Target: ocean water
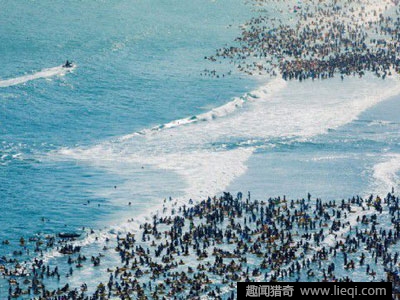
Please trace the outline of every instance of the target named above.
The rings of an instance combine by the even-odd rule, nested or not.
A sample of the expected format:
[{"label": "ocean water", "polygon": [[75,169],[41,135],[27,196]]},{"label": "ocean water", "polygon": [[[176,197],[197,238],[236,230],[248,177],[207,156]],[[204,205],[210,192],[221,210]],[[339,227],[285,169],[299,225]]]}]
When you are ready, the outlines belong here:
[{"label": "ocean water", "polygon": [[[56,231],[65,225],[75,227],[101,220],[119,207],[111,203],[122,191],[116,189],[117,196],[106,194],[124,182],[123,174],[110,173],[72,160],[55,160],[53,153],[60,149],[94,145],[193,114],[199,114],[222,104],[236,95],[241,95],[254,86],[253,80],[238,75],[219,81],[199,75],[208,66],[203,56],[214,51],[216,47],[233,39],[238,29],[227,26],[245,21],[249,13],[238,0],[234,6],[227,1],[193,1],[190,5],[175,1],[73,1],[69,3],[48,1],[2,1],[0,34],[2,41],[0,45],[2,68],[0,72],[0,135],[0,188],[1,208],[8,213],[1,217],[2,226],[1,239],[14,239],[40,231]],[[149,199],[155,200],[173,195],[178,178],[172,174],[164,177],[164,170],[139,169],[131,195],[120,195],[124,202],[140,203]],[[67,74],[59,66],[67,59],[73,60],[77,67]],[[151,180],[157,171],[166,183],[162,187]],[[88,199],[96,205],[84,206]],[[43,217],[51,221],[43,223],[38,222]],[[4,255],[8,250],[2,247],[0,253]]]},{"label": "ocean water", "polygon": [[[236,191],[247,189],[252,192],[255,198],[262,199],[266,197],[284,195],[290,198],[304,198],[309,193],[324,200],[345,199],[355,195],[366,196],[371,194],[385,195],[393,189],[399,193],[400,156],[398,156],[400,143],[398,110],[400,97],[396,95],[383,98],[381,102],[376,103],[365,109],[360,109],[358,113],[354,114],[354,119],[336,128],[328,128],[325,133],[301,139],[284,138],[275,143],[264,145],[257,149],[247,163],[248,169],[245,175],[238,178],[230,185],[229,190]],[[365,88],[367,93],[375,89]],[[334,97],[341,97],[334,93]],[[316,114],[313,118],[320,118]],[[333,114],[327,118],[334,118]],[[345,113],[343,110],[337,113]],[[397,94],[394,88],[393,93]]]},{"label": "ocean water", "polygon": [[[250,77],[235,73],[222,79],[202,76],[203,69],[229,70],[230,65],[216,65],[204,59],[218,48],[230,43],[238,34],[240,25],[253,15],[252,7],[239,0],[147,1],[15,1],[1,1],[0,20],[0,207],[0,240],[9,239],[10,245],[0,245],[0,256],[12,256],[13,251],[22,249],[17,241],[22,237],[78,230],[84,226],[94,228],[97,238],[113,237],[115,232],[134,229],[141,221],[162,206],[165,199],[170,197],[181,203],[220,193],[224,190],[250,192],[255,198],[283,195],[293,198],[305,197],[307,192],[327,200],[350,197],[355,194],[386,193],[392,188],[399,189],[400,154],[399,77],[384,80],[372,77],[337,79],[322,81],[286,82],[278,78]],[[101,269],[84,268],[72,278],[76,282],[84,281],[95,284],[115,258],[112,254]],[[87,253],[98,253],[100,247],[91,236],[81,241]],[[72,60],[77,66],[68,73],[59,66],[67,59]],[[53,264],[66,260],[53,252],[44,255]],[[8,283],[0,281],[0,294],[5,293]],[[20,259],[30,259],[26,254]]]}]

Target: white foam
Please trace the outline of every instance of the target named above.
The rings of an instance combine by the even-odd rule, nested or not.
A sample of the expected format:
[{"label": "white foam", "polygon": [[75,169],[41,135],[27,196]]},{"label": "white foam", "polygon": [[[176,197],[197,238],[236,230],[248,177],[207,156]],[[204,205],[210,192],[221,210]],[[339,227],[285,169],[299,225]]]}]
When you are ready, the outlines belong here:
[{"label": "white foam", "polygon": [[400,187],[400,180],[399,176],[400,170],[400,154],[391,153],[393,154],[387,154],[384,156],[384,160],[377,164],[373,168],[373,175],[375,187],[375,194],[386,195],[393,187],[397,192]]},{"label": "white foam", "polygon": [[[388,98],[400,93],[399,77],[395,76],[383,80],[372,76],[365,76],[364,78],[348,77],[343,81],[337,78],[323,81],[286,82],[278,77],[254,91],[232,100],[203,114],[172,121],[162,125],[123,136],[112,141],[106,142],[87,148],[64,148],[52,153],[53,157],[71,158],[114,172],[127,179],[126,184],[130,184],[129,180],[132,169],[138,165],[147,165],[172,172],[182,178],[185,184],[182,188],[183,196],[168,203],[149,203],[148,210],[134,216],[134,221],[123,222],[110,226],[110,230],[99,231],[77,244],[86,245],[95,242],[103,243],[105,238],[117,232],[136,231],[141,223],[148,220],[149,215],[154,214],[166,207],[171,210],[175,203],[184,204],[190,198],[199,200],[209,195],[215,195],[227,189],[232,181],[246,172],[246,162],[257,147],[263,147],[248,141],[263,141],[271,147],[276,139],[284,139],[304,141],[311,137],[322,134],[351,122],[367,109]],[[380,169],[388,169],[384,165],[376,167],[375,177],[382,179],[386,186],[382,190],[388,191],[396,180],[395,173],[400,167],[400,155],[397,169],[392,169],[392,173]],[[355,224],[356,217],[365,213],[357,210],[351,217],[351,226]],[[328,236],[325,242],[331,245],[334,241],[333,236]],[[341,159],[346,157],[324,157],[323,159]],[[340,232],[340,239],[344,234],[347,229]],[[222,148],[214,145],[228,145]],[[134,204],[134,199],[126,199]]]},{"label": "white foam", "polygon": [[114,141],[104,143],[88,148],[61,149],[58,154],[87,162],[91,164],[104,167],[116,173],[128,172],[133,164],[145,164],[177,173],[187,182],[186,192],[187,197],[218,193],[228,186],[233,179],[243,173],[245,162],[257,146],[235,143],[233,149],[226,148],[222,150],[214,147],[215,144],[228,144],[232,141],[264,140],[266,144],[277,138],[289,138],[303,140],[316,135],[325,133],[330,129],[342,126],[356,119],[360,113],[387,98],[400,92],[399,78],[393,77],[384,81],[371,76],[367,78],[346,78],[343,82],[339,79],[321,81],[291,82],[287,83],[281,79],[275,79],[259,89],[242,97],[229,102],[225,105],[191,119],[189,118],[171,122],[154,130],[125,136]]},{"label": "white foam", "polygon": [[[399,77],[391,77],[384,80],[369,76],[362,79],[351,77],[344,80],[332,79],[324,81],[286,82],[279,78],[273,80],[258,89],[239,98],[235,98],[221,106],[199,115],[172,121],[163,125],[126,135],[113,141],[103,143],[87,148],[64,148],[53,154],[57,157],[76,159],[100,167],[128,178],[133,167],[138,165],[148,165],[176,173],[185,181],[184,196],[173,201],[168,206],[170,210],[175,202],[185,202],[190,198],[199,199],[222,192],[233,180],[246,172],[246,162],[257,147],[248,142],[261,140],[270,145],[277,138],[304,140],[313,136],[326,133],[330,129],[338,128],[354,120],[364,111],[389,97],[400,93]],[[374,167],[374,177],[385,185],[386,192],[397,181],[396,173],[400,168],[400,155]],[[135,220],[112,226],[115,231],[133,231],[149,216],[148,212],[154,213],[163,208],[163,203],[152,204],[148,206],[148,211],[139,216],[134,216]],[[97,241],[101,242],[112,233],[105,231],[100,231],[77,243],[83,246]],[[228,145],[231,141],[235,141],[233,148],[226,147],[222,150],[213,146],[221,143]],[[363,213],[357,210],[351,220],[351,225],[355,225],[355,218]],[[334,244],[333,236],[326,238],[326,244]],[[323,159],[338,159],[343,157],[328,157]],[[345,229],[340,234],[345,234]]]},{"label": "white foam", "polygon": [[372,126],[387,126],[393,124],[392,122],[383,120],[374,120],[370,122],[367,126],[371,127]]},{"label": "white foam", "polygon": [[343,154],[341,155],[329,155],[313,157],[311,160],[312,161],[328,161],[337,160],[346,159],[352,156],[348,155],[345,155]]},{"label": "white foam", "polygon": [[139,135],[147,135],[152,134],[161,130],[170,129],[177,127],[199,122],[200,121],[211,121],[211,120],[229,115],[233,113],[238,109],[243,107],[244,104],[248,102],[252,102],[258,99],[260,100],[268,98],[266,96],[273,94],[284,87],[287,83],[279,77],[273,80],[262,86],[258,89],[249,93],[245,94],[244,96],[235,98],[231,101],[221,106],[214,108],[210,109],[208,112],[194,116],[176,120],[170,122],[159,126],[154,127],[150,129],[145,129],[141,131],[126,135],[120,138],[121,141],[125,141]]},{"label": "white foam", "polygon": [[[57,156],[74,158],[116,173],[127,180],[125,184],[129,185],[133,169],[140,165],[148,165],[175,173],[186,182],[181,191],[184,196],[168,204],[169,210],[174,202],[186,203],[189,198],[197,200],[224,191],[233,180],[246,172],[246,162],[256,148],[264,146],[253,145],[247,141],[263,141],[270,146],[276,138],[303,140],[316,135],[325,133],[331,128],[342,126],[357,118],[359,114],[379,102],[393,95],[400,93],[398,78],[383,80],[374,77],[362,78],[348,78],[344,81],[335,79],[321,82],[291,82],[287,83],[280,79],[274,80],[259,89],[240,98],[243,102],[231,110],[226,110],[216,118],[208,118],[202,122],[195,121],[187,122],[171,122],[174,126],[160,126],[159,129],[135,134],[88,148],[65,148],[58,151]],[[135,230],[151,214],[162,209],[164,204],[160,202],[158,206],[154,203],[132,222],[111,226],[115,231]],[[203,115],[211,115],[216,111],[222,111],[223,106]],[[214,147],[215,144],[229,145],[231,141],[232,147]],[[234,100],[228,103],[238,103]]]},{"label": "white foam", "polygon": [[8,87],[25,83],[29,81],[30,81],[42,78],[48,78],[56,76],[63,76],[67,73],[72,71],[76,68],[75,64],[72,68],[65,68],[61,66],[59,66],[51,68],[47,68],[35,73],[22,76],[14,78],[4,80],[0,80],[0,87]]},{"label": "white foam", "polygon": [[[155,130],[144,131],[86,148],[64,148],[52,154],[54,157],[75,159],[117,174],[125,180],[125,184],[133,186],[137,183],[131,181],[138,166],[149,166],[175,173],[183,180],[184,184],[179,192],[183,196],[165,205],[170,211],[174,203],[186,204],[189,198],[199,200],[209,195],[218,194],[227,189],[232,181],[246,172],[246,162],[257,147],[264,147],[247,141],[262,141],[269,146],[280,139],[302,141],[313,136],[326,133],[330,129],[342,126],[356,119],[362,112],[389,97],[400,93],[399,77],[391,77],[385,80],[370,76],[362,79],[351,77],[344,80],[334,79],[324,81],[286,82],[278,78],[257,90],[241,97],[242,101],[231,100],[228,104],[234,103],[233,108],[223,109],[226,105],[211,110],[202,116],[216,115],[214,111],[224,111],[216,117],[208,117],[199,123],[199,117],[186,122],[170,122],[171,126],[160,126]],[[142,210],[140,215],[136,214],[133,222],[120,223],[110,226],[117,232],[135,231],[147,217],[163,209],[163,202],[149,204],[147,210]],[[93,237],[80,243],[84,244],[93,242]],[[136,201],[127,194],[127,201]],[[162,185],[157,188],[159,193],[164,188]],[[222,148],[217,146],[222,144],[227,146]],[[103,235],[99,240],[105,240]]]}]

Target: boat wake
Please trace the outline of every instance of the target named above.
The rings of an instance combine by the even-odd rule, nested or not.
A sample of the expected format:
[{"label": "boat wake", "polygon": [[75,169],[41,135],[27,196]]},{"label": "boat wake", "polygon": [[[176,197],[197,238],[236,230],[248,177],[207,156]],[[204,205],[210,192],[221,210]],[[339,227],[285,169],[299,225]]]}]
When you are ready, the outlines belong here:
[{"label": "boat wake", "polygon": [[70,68],[66,68],[62,66],[58,66],[56,67],[43,69],[40,71],[35,73],[22,76],[14,78],[4,80],[0,80],[0,87],[4,88],[21,84],[34,80],[44,78],[48,78],[56,76],[63,76],[67,73],[71,72],[72,71],[76,68],[75,64],[74,66]]}]

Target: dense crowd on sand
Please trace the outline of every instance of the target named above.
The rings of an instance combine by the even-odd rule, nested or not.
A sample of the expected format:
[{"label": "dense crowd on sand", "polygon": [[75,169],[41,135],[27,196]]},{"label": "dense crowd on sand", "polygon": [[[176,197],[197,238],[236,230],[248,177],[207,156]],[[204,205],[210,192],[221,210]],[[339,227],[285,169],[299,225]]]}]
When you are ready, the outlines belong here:
[{"label": "dense crowd on sand", "polygon": [[[53,277],[60,281],[60,273],[57,266],[52,269],[41,260],[36,258],[27,270],[22,272],[23,266],[15,261],[10,261],[0,267],[2,275],[9,278],[9,298],[21,297],[43,299],[196,299],[203,297],[211,299],[236,299],[236,281],[349,281],[362,279],[367,281],[388,280],[393,281],[395,294],[400,286],[399,269],[400,258],[396,246],[400,238],[400,199],[390,192],[384,199],[372,196],[366,198],[356,197],[346,200],[324,202],[320,199],[313,199],[309,193],[306,199],[288,200],[284,197],[270,198],[265,201],[251,200],[250,192],[245,200],[239,192],[235,198],[229,192],[220,197],[209,198],[199,203],[181,207],[173,206],[170,211],[154,215],[151,222],[143,223],[138,232],[125,234],[116,238],[114,251],[120,255],[120,264],[109,270],[109,281],[99,283],[94,293],[87,294],[87,285],[71,288],[68,283],[54,290],[46,288],[42,278]],[[91,257],[90,261],[80,253],[81,249],[69,244],[57,249],[68,257],[68,264],[72,267],[66,276],[73,276],[73,272],[89,262],[95,266],[101,263],[101,257]]]},{"label": "dense crowd on sand", "polygon": [[[338,75],[343,79],[347,76],[363,76],[366,72],[370,72],[383,79],[400,70],[399,48],[400,44],[400,25],[398,0],[330,0],[326,1],[312,0],[297,1],[271,0],[252,1],[261,7],[264,3],[268,5],[267,11],[262,10],[262,15],[253,18],[242,26],[241,36],[237,37],[234,45],[225,47],[217,50],[215,55],[205,57],[211,61],[227,59],[240,71],[250,75],[260,75],[269,74],[273,76],[279,74],[286,80],[325,79]],[[205,70],[204,76],[220,76],[215,70]]]}]

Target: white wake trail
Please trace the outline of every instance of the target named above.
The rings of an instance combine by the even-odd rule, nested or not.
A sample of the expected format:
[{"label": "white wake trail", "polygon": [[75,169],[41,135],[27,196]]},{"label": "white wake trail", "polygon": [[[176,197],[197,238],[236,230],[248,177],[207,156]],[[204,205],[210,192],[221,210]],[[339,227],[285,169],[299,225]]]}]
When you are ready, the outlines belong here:
[{"label": "white wake trail", "polygon": [[65,68],[62,66],[58,66],[51,68],[47,68],[35,73],[22,76],[14,78],[4,80],[0,80],[0,87],[4,88],[21,84],[34,80],[44,78],[48,78],[56,76],[63,76],[67,73],[68,73],[72,71],[77,67],[75,65],[71,68]]}]

